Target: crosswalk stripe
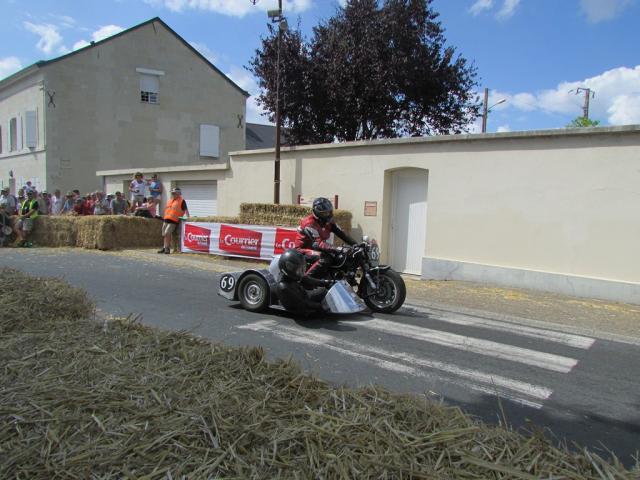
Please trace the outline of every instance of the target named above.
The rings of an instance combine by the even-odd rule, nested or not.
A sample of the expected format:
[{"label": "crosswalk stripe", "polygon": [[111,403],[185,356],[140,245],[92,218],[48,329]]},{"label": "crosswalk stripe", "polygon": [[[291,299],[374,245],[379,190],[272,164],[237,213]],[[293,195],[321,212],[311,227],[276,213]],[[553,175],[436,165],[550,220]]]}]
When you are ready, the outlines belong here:
[{"label": "crosswalk stripe", "polygon": [[[305,330],[280,324],[272,320],[265,320],[246,325],[241,325],[236,328],[256,331],[269,332],[285,340],[322,347],[347,355],[388,370],[420,377],[430,377],[415,366],[424,367],[442,372],[467,380],[463,381],[456,380],[452,382],[486,394],[497,395],[515,402],[535,408],[542,408],[541,403],[517,396],[520,394],[540,400],[545,400],[553,393],[550,389],[501,376],[464,368],[418,357],[404,352],[394,352],[381,348],[364,345],[323,333]],[[409,362],[410,366],[397,361]],[[379,357],[385,357],[394,360],[389,360]]]},{"label": "crosswalk stripe", "polygon": [[436,344],[447,347],[471,352],[483,355],[525,364],[557,372],[568,373],[578,363],[576,359],[504,344],[492,341],[475,338],[432,329],[375,318],[375,319],[357,323],[359,327]]},{"label": "crosswalk stripe", "polygon": [[510,322],[506,322],[463,314],[438,310],[419,306],[406,306],[407,309],[414,310],[419,312],[428,314],[432,319],[453,324],[483,328],[506,332],[563,344],[574,348],[587,349],[591,347],[596,340],[589,337],[550,330],[526,326]]}]

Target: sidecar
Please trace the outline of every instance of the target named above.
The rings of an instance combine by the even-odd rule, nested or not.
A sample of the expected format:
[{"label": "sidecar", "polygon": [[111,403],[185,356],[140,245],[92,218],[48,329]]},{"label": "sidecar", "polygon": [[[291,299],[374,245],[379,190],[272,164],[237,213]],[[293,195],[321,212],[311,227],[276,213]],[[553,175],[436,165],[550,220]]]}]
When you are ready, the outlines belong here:
[{"label": "sidecar", "polygon": [[[267,269],[250,269],[243,271],[225,273],[220,277],[218,295],[233,301],[239,301],[245,310],[259,312],[271,308],[285,310],[278,299],[276,286],[280,279],[280,273],[277,266],[277,256]],[[342,280],[334,284],[328,291],[321,303],[326,311],[333,313],[359,313],[367,308],[361,298],[357,296],[351,287],[346,281]]]}]

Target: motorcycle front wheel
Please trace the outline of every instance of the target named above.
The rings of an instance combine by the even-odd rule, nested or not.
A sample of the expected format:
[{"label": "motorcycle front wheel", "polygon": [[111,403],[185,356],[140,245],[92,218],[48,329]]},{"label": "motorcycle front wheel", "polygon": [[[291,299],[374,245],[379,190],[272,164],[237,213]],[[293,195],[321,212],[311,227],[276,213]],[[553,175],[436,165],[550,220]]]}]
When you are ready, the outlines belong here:
[{"label": "motorcycle front wheel", "polygon": [[404,303],[406,296],[406,288],[403,278],[396,272],[390,269],[372,276],[378,286],[378,290],[373,290],[366,280],[362,279],[365,283],[366,287],[364,291],[364,300],[367,306],[374,312],[387,313],[392,313],[399,309]]}]

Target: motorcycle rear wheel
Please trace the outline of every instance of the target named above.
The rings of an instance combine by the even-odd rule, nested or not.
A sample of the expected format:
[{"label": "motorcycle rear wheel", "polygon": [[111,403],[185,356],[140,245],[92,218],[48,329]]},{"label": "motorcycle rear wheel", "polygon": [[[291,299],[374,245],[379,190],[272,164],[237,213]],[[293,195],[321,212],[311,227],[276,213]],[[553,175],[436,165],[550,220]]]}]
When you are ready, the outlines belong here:
[{"label": "motorcycle rear wheel", "polygon": [[[374,280],[378,286],[377,293],[366,283],[364,299],[365,304],[374,312],[387,313],[392,313],[399,309],[404,303],[406,296],[406,287],[404,281],[400,275],[393,270],[390,269],[373,276]],[[361,280],[366,282],[366,278]]]}]

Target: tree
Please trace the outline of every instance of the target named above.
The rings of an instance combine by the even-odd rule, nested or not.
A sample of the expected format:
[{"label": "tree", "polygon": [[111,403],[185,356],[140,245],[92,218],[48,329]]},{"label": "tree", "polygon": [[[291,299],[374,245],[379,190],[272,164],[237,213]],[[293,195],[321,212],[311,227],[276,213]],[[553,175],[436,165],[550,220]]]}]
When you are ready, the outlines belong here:
[{"label": "tree", "polygon": [[598,126],[601,122],[598,120],[592,120],[585,117],[579,116],[572,120],[565,128],[572,128],[593,127]]},{"label": "tree", "polygon": [[[444,31],[429,0],[349,0],[333,17],[313,28],[313,36],[307,43],[298,29],[282,33],[280,49],[280,112],[290,142],[298,144],[382,138],[440,133],[457,133],[463,131],[478,116],[479,104],[473,89],[476,85],[476,69],[450,47],[445,45]],[[271,27],[269,33],[250,62],[248,69],[257,76],[261,92],[257,100],[270,114],[270,120],[275,121],[278,31]]]}]

